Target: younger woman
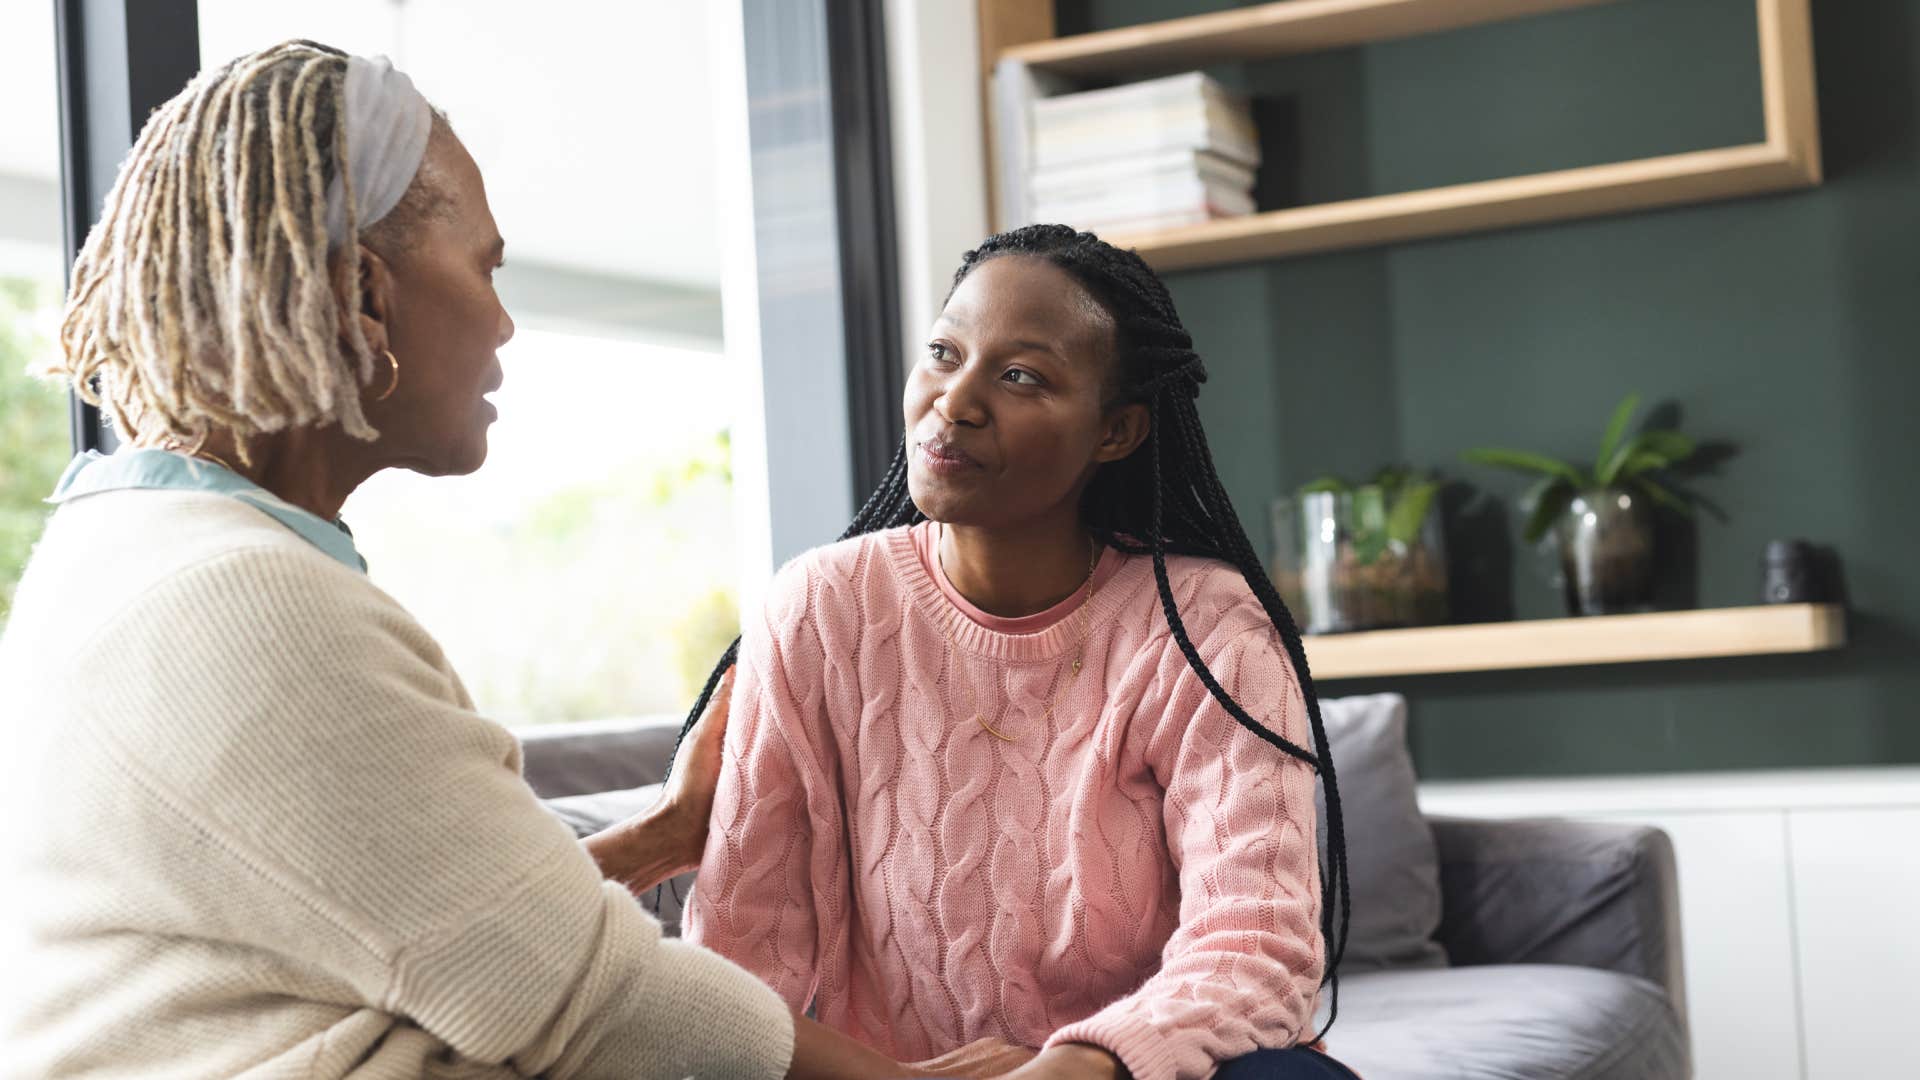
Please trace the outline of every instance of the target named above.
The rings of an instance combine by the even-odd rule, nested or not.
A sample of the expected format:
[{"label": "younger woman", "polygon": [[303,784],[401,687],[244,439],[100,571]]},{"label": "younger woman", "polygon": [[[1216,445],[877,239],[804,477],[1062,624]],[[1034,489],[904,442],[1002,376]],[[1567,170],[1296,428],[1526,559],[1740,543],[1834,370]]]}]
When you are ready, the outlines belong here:
[{"label": "younger woman", "polygon": [[[978,1076],[1188,1078],[1223,1076],[1349,1076],[1311,1045],[1317,992],[1344,936],[1344,860],[1337,789],[1297,633],[1253,552],[1216,477],[1194,403],[1205,374],[1163,285],[1137,256],[1062,226],[1034,226],[995,237],[967,255],[905,393],[906,444],[842,542],[807,553],[784,569],[745,634],[712,829],[688,919],[690,936],[760,975],[792,1005],[924,1072]],[[1315,775],[1326,787],[1331,837],[1328,872],[1316,872]]]}]

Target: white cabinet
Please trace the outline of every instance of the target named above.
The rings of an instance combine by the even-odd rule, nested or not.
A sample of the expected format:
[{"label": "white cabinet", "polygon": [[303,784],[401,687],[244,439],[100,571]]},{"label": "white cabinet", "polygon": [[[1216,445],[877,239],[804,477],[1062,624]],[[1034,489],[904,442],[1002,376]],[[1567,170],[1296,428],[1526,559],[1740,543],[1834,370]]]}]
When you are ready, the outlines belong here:
[{"label": "white cabinet", "polygon": [[1655,825],[1672,837],[1678,868],[1688,1016],[1698,1080],[1920,1080],[1920,769],[1903,768],[1422,785],[1421,804],[1428,813],[1486,817],[1558,817]]},{"label": "white cabinet", "polygon": [[1763,811],[1721,811],[1648,816],[1592,815],[1597,819],[1638,821],[1664,828],[1674,843],[1678,869],[1689,1026],[1693,1041],[1695,1072],[1701,1078],[1746,1078],[1750,1080],[1800,1080],[1798,1028],[1794,990],[1793,923],[1784,813]]},{"label": "white cabinet", "polygon": [[[1920,1077],[1920,808],[1912,809],[1842,809],[1798,811],[1789,816],[1807,1080],[1847,1080],[1876,1076]],[[1906,1062],[1905,1071],[1887,1068],[1891,1062]]]}]

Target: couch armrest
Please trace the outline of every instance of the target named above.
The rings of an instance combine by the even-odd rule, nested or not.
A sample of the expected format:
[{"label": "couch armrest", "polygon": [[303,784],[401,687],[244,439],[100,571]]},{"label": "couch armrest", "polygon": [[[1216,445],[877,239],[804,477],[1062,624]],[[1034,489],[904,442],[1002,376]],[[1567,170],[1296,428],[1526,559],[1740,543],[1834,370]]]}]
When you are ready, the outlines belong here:
[{"label": "couch armrest", "polygon": [[1430,817],[1440,857],[1443,915],[1437,936],[1454,965],[1549,963],[1601,968],[1645,978],[1665,988],[1684,1025],[1685,1001],[1675,859],[1670,839],[1660,829],[1648,826],[1541,819],[1495,820]]},{"label": "couch armrest", "polygon": [[666,773],[683,720],[672,716],[535,726],[515,729],[523,750],[523,772],[526,780],[540,798],[546,799],[636,788],[659,782]]}]

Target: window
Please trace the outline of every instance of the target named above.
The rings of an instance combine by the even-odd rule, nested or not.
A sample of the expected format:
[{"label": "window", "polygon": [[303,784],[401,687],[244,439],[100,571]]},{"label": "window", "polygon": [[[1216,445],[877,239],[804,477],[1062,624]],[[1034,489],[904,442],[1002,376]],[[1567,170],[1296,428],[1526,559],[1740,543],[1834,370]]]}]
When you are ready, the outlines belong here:
[{"label": "window", "polygon": [[71,454],[67,398],[58,388],[26,374],[28,367],[44,361],[53,349],[64,288],[59,186],[59,139],[53,13],[51,4],[13,4],[0,7],[0,148],[0,624],[4,624],[21,571],[51,509],[44,502]]},{"label": "window", "polygon": [[439,639],[482,711],[505,723],[523,723],[684,711],[738,627],[728,427],[735,379],[722,352],[707,16],[702,4],[612,5],[573,0],[528,5],[500,0],[320,0],[264,5],[247,0],[200,0],[201,61],[209,65],[289,37],[305,37],[364,55],[388,55],[443,110],[479,163],[509,250],[498,288],[520,329],[500,355],[506,374],[487,464],[471,477],[431,479],[389,471],[364,484],[343,509],[374,577]]},{"label": "window", "polygon": [[525,722],[683,711],[738,628],[726,402],[719,390],[731,384],[718,353],[528,328],[502,353],[507,383],[493,396],[501,415],[491,432],[488,464],[472,476],[434,479],[398,471],[378,475],[352,497],[345,512],[375,581],[395,595],[440,641],[479,705],[497,719]]}]

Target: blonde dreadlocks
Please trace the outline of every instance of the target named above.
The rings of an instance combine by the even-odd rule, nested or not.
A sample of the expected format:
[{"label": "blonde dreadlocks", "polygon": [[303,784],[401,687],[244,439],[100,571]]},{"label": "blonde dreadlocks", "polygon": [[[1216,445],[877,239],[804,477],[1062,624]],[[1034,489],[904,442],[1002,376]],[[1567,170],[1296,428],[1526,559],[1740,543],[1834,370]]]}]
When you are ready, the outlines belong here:
[{"label": "blonde dreadlocks", "polygon": [[[325,195],[335,176],[349,186],[343,124],[347,54],[309,41],[289,41],[204,72],[148,118],[74,266],[60,337],[63,355],[38,373],[69,382],[82,399],[107,409],[126,439],[136,445],[199,447],[214,430],[229,432],[244,451],[247,437],[293,428],[337,424],[356,439],[377,439],[362,410],[359,390],[374,377],[374,360],[356,319],[341,327],[330,273]],[[400,208],[379,224],[399,229],[425,178],[416,177]],[[345,243],[340,253],[345,281],[359,281],[358,245]],[[360,235],[349,189],[347,237]]]}]

